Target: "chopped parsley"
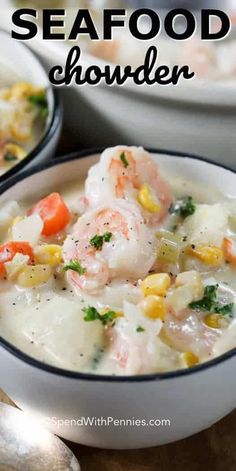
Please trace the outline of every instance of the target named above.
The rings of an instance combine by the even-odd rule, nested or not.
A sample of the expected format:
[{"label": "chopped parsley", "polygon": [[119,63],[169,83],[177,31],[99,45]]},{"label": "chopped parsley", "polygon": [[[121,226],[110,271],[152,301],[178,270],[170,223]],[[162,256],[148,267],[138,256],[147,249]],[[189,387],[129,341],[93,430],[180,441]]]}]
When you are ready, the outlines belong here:
[{"label": "chopped parsley", "polygon": [[128,167],[129,163],[125,155],[125,152],[122,152],[120,156],[120,159],[126,169]]},{"label": "chopped parsley", "polygon": [[3,158],[4,158],[5,161],[8,162],[16,161],[17,160],[17,156],[12,153],[8,151],[8,152],[5,153]]},{"label": "chopped parsley", "polygon": [[230,315],[228,316],[232,317],[234,307],[234,303],[230,303],[222,306],[219,305],[215,307],[215,313],[223,315]]},{"label": "chopped parsley", "polygon": [[178,214],[184,219],[189,216],[194,214],[196,210],[196,206],[193,200],[192,196],[189,196],[180,201],[178,201],[174,204],[171,204],[169,211],[170,214]]},{"label": "chopped parsley", "polygon": [[140,333],[145,331],[145,330],[142,326],[138,326],[136,330],[136,332]]},{"label": "chopped parsley", "polygon": [[63,270],[66,271],[71,270],[75,271],[81,275],[83,275],[85,273],[86,269],[82,267],[79,261],[75,260],[71,260],[68,264],[64,266]]},{"label": "chopped parsley", "polygon": [[110,232],[106,232],[108,233],[105,233],[103,237],[105,242],[110,242],[112,235],[112,233]]},{"label": "chopped parsley", "polygon": [[112,233],[110,232],[106,232],[105,234],[101,235],[96,235],[90,239],[90,245],[91,245],[97,249],[95,250],[101,250],[104,242],[110,242],[112,235]]},{"label": "chopped parsley", "polygon": [[85,314],[84,319],[86,322],[90,322],[96,320],[100,320],[104,326],[105,326],[113,321],[116,317],[116,313],[113,311],[108,311],[105,313],[101,315],[97,310],[96,308],[92,306],[88,306],[88,307],[82,309],[82,310]]},{"label": "chopped parsley", "polygon": [[30,102],[31,103],[39,109],[42,118],[47,118],[49,110],[48,107],[48,102],[44,94],[34,94],[30,96],[29,95],[28,99]]},{"label": "chopped parsley", "polygon": [[220,304],[217,300],[217,291],[219,287],[218,283],[215,285],[209,285],[205,287],[204,291],[204,295],[202,299],[201,300],[190,303],[189,306],[191,309],[196,310],[206,311],[211,313],[215,313],[223,315],[227,315],[232,316],[234,307],[234,303],[225,304],[225,305]]}]

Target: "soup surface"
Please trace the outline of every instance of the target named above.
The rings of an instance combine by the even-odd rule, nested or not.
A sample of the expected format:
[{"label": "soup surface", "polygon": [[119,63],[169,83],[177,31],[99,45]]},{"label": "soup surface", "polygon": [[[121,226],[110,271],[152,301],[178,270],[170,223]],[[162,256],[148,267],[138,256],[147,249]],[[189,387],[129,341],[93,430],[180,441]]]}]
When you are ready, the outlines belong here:
[{"label": "soup surface", "polygon": [[64,186],[38,200],[9,201],[0,211],[1,242],[0,251],[0,289],[1,293],[0,316],[1,336],[28,354],[44,362],[74,371],[116,375],[133,375],[189,368],[213,358],[236,346],[235,296],[236,290],[236,222],[235,201],[212,188],[204,189],[198,184],[180,177],[172,178],[160,171],[157,160],[142,148],[119,146],[105,150],[98,163],[91,167],[85,182],[77,181]]}]

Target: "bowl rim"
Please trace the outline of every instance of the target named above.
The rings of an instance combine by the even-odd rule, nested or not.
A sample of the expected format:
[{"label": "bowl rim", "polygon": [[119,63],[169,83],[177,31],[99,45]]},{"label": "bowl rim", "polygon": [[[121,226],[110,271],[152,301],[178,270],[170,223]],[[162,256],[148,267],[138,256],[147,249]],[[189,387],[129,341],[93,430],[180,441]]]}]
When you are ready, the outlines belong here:
[{"label": "bowl rim", "polygon": [[[50,120],[44,133],[41,138],[33,149],[28,153],[26,157],[14,166],[1,175],[0,176],[0,185],[20,171],[32,162],[37,156],[49,143],[51,139],[60,125],[61,121],[62,113],[62,103],[61,98],[59,92],[60,91],[53,87],[49,81],[48,88],[52,94],[52,106],[51,108],[52,112]],[[21,47],[29,51],[34,58],[39,64],[43,71],[47,74],[42,62],[38,57],[35,52],[24,43],[21,42]],[[10,34],[4,30],[5,29],[0,28],[0,33],[11,39]]]},{"label": "bowl rim", "polygon": [[[192,367],[193,368],[187,368],[165,372],[137,375],[118,376],[108,375],[102,375],[91,373],[87,373],[72,371],[45,363],[30,356],[22,351],[0,336],[0,346],[9,353],[24,363],[41,371],[69,379],[73,379],[98,382],[121,383],[127,383],[151,381],[162,381],[168,379],[175,379],[192,375],[195,373],[206,371],[232,358],[236,355],[236,347],[213,359]],[[86,150],[70,153],[56,158],[51,161],[40,164],[21,173],[16,175],[10,180],[5,182],[0,189],[0,196],[13,186],[21,181],[25,180],[34,175],[53,167],[78,160],[82,158],[91,157],[102,152],[106,147],[100,148],[93,148]],[[236,175],[236,171],[228,166],[210,161],[209,159],[193,154],[155,148],[144,148],[149,152],[155,154],[171,156],[177,158],[191,159],[203,162],[213,166],[222,168]]]}]

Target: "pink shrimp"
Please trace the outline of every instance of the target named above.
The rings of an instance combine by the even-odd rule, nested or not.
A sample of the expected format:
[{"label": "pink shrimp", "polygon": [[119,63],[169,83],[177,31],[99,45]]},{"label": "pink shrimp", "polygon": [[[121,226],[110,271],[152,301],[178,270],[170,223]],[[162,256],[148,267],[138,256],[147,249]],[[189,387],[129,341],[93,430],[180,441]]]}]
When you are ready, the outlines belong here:
[{"label": "pink shrimp", "polygon": [[137,167],[135,159],[133,157],[132,152],[126,150],[121,154],[125,160],[125,166],[119,155],[111,159],[109,166],[109,170],[110,174],[116,181],[115,186],[115,196],[118,198],[124,198],[126,190],[134,188],[139,189],[141,185],[140,179],[137,172]]},{"label": "pink shrimp", "polygon": [[[63,251],[65,263],[74,260],[78,260],[85,272],[80,274],[69,269],[68,275],[71,282],[83,290],[94,292],[102,288],[110,281],[114,278],[129,278],[134,279],[141,278],[146,275],[154,263],[155,257],[155,237],[150,232],[146,226],[138,209],[135,205],[122,200],[118,200],[107,206],[103,206],[93,210],[89,211],[79,218],[73,229],[72,234],[68,236],[64,244]],[[99,246],[95,246],[92,240],[97,235]],[[104,240],[104,234],[107,234],[107,240]]]},{"label": "pink shrimp", "polygon": [[[131,374],[140,374],[145,372],[154,371],[153,362],[156,367],[156,360],[155,349],[149,347],[151,342],[153,345],[153,336],[147,334],[141,335],[136,332],[136,322],[127,322],[126,318],[123,321],[119,319],[116,323],[116,326],[107,330],[106,335],[110,346],[109,355],[113,361],[115,370],[120,374],[128,375]],[[119,322],[123,325],[118,326]]]},{"label": "pink shrimp", "polygon": [[[131,304],[125,301],[123,307],[124,316],[116,319],[115,325],[107,330],[106,335],[108,339],[108,343],[109,347],[108,352],[109,356],[113,362],[115,371],[119,374],[139,374],[170,369],[171,365],[177,365],[179,353],[161,341],[159,337],[163,322],[159,319],[147,319],[137,305]],[[139,330],[140,326],[142,330]]]},{"label": "pink shrimp", "polygon": [[[120,372],[120,374],[136,374],[144,372],[144,370],[148,371],[148,368],[150,368],[150,361],[148,365],[145,355],[145,349],[146,345],[140,344],[141,337],[136,335],[136,339],[127,338],[123,338],[120,334],[120,332],[116,332],[114,329],[110,338],[111,346],[111,356],[115,362],[117,368]],[[137,343],[137,338],[138,340],[139,343]]]},{"label": "pink shrimp", "polygon": [[[85,193],[91,207],[95,207],[112,198],[126,199],[134,202],[139,206],[144,218],[147,223],[152,225],[161,221],[166,215],[172,199],[170,188],[168,184],[159,173],[158,166],[148,153],[141,147],[134,147],[117,146],[117,147],[108,149],[102,153],[99,163],[90,169],[85,187]],[[144,209],[137,201],[138,193],[143,184],[147,184],[153,196],[161,205],[161,210],[156,213],[151,213]]]}]

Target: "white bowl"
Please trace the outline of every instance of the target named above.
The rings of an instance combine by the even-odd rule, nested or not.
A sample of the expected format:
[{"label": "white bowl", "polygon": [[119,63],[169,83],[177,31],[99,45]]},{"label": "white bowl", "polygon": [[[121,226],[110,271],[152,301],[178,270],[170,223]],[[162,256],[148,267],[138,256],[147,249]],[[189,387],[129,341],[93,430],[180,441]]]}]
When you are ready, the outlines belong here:
[{"label": "white bowl", "polygon": [[[65,122],[69,129],[74,131],[75,135],[79,135],[80,143],[86,147],[91,147],[91,134],[94,146],[104,146],[115,145],[120,142],[131,144],[166,148],[203,155],[214,161],[227,164],[236,169],[236,157],[235,153],[236,141],[235,125],[236,119],[236,82],[230,84],[215,82],[204,82],[199,80],[185,82],[176,86],[138,87],[127,83],[121,87],[95,86],[77,86],[65,87],[62,92],[64,98]],[[40,29],[36,38],[28,42],[29,46],[39,55],[48,69],[57,64],[64,65],[69,49],[67,44],[61,41],[43,41]],[[11,14],[13,9],[11,0],[2,0],[3,6],[0,24],[9,31],[11,30]],[[91,65],[98,65],[104,68],[105,62],[84,52],[80,63],[84,67]]]},{"label": "white bowl", "polygon": [[37,144],[22,161],[0,176],[0,184],[16,173],[27,167],[51,158],[55,152],[59,140],[62,122],[62,107],[58,92],[54,90],[49,81],[45,70],[35,55],[24,44],[14,40],[5,32],[0,30],[0,67],[6,68],[12,75],[12,84],[18,80],[31,82],[36,85],[47,88],[47,95],[49,107],[49,113],[43,135]]},{"label": "white bowl", "polygon": [[[72,372],[44,364],[26,355],[0,337],[0,368],[1,386],[4,390],[19,407],[46,422],[51,431],[67,439],[87,445],[104,448],[139,448],[159,445],[181,439],[205,429],[234,409],[236,405],[236,348],[213,360],[190,369],[158,374],[126,377],[102,376]],[[77,155],[66,157],[60,161],[39,167],[35,170],[30,170],[6,183],[1,191],[0,204],[6,201],[32,196],[32,188],[39,188],[42,195],[51,187],[55,190],[60,185],[78,178],[85,177],[88,169],[98,158],[97,152],[79,160]],[[187,155],[172,155],[159,151],[152,151],[153,156],[163,170],[171,175],[179,175],[207,185],[213,185],[222,192],[236,196],[236,174],[229,170]],[[94,419],[105,418],[138,420],[143,418],[149,426],[118,426],[114,424],[97,426]],[[165,419],[170,421],[170,425],[156,426],[148,422],[156,419]],[[95,423],[88,425],[74,422],[82,417],[88,418]],[[67,419],[75,421],[68,424]]]}]

